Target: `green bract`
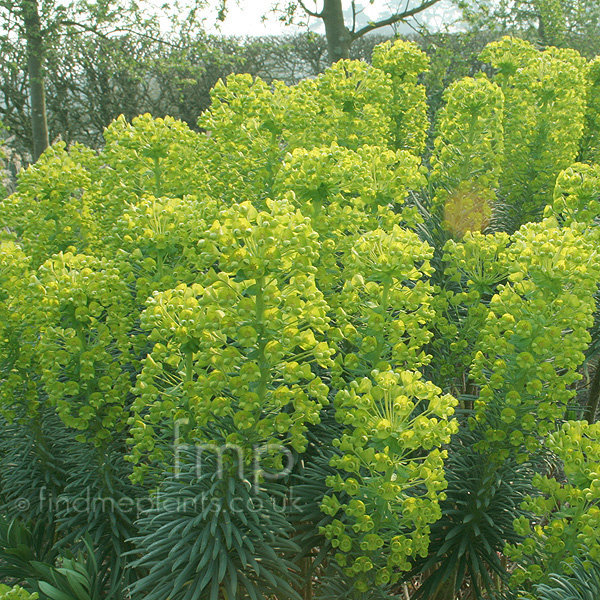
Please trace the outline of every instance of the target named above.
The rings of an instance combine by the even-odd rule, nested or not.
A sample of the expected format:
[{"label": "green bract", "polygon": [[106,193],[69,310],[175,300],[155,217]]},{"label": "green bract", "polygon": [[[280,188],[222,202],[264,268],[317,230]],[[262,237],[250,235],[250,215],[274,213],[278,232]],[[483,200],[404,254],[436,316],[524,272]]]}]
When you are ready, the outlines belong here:
[{"label": "green bract", "polygon": [[348,576],[355,578],[357,590],[366,591],[373,577],[376,584],[396,583],[400,578],[401,572],[410,568],[410,557],[427,554],[429,525],[441,517],[438,502],[446,485],[443,470],[443,461],[447,452],[438,450],[440,445],[449,443],[458,426],[456,421],[449,421],[457,401],[429,382],[423,382],[419,373],[408,371],[373,371],[368,378],[357,379],[336,395],[336,417],[345,426],[343,435],[332,442],[341,451],[333,457],[330,464],[342,473],[329,477],[326,482],[333,491],[324,497],[320,510],[337,519],[323,528],[323,532],[337,550],[336,559]]},{"label": "green bract", "polygon": [[45,262],[31,279],[28,296],[30,312],[26,309],[25,317],[38,332],[36,365],[40,383],[46,391],[48,404],[56,407],[57,412],[67,426],[80,430],[92,430],[97,439],[109,438],[113,430],[120,430],[124,425],[124,407],[131,384],[128,366],[134,357],[131,353],[132,339],[130,335],[134,317],[131,296],[118,268],[108,261],[86,256],[60,253]]},{"label": "green bract", "polygon": [[86,192],[93,186],[88,163],[94,164],[95,157],[93,152],[80,146],[75,146],[66,151],[62,142],[49,149],[38,163],[20,174],[18,191],[3,201],[3,209],[0,224],[15,232],[23,248],[36,266],[53,254],[71,248],[78,251],[84,251],[93,240],[93,223],[91,207]]},{"label": "green bract", "polygon": [[595,218],[600,215],[600,202],[598,198],[600,187],[600,167],[594,164],[590,165],[581,163],[576,163],[561,172],[557,178],[554,193],[554,202],[547,210],[548,214],[553,214],[563,219],[566,225],[576,222],[593,224]]}]

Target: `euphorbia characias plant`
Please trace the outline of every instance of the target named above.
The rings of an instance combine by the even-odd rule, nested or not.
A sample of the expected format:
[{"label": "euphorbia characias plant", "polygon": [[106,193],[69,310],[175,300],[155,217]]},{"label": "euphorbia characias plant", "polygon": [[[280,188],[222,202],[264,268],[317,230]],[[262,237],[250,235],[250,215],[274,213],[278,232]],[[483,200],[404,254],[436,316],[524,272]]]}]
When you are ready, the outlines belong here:
[{"label": "euphorbia characias plant", "polygon": [[[328,388],[318,375],[318,369],[329,368],[333,351],[324,338],[328,325],[325,300],[315,284],[313,263],[316,259],[319,245],[309,221],[287,201],[268,201],[270,212],[256,210],[249,202],[224,210],[199,242],[208,269],[198,283],[152,294],[141,317],[142,328],[148,331],[154,346],[146,358],[137,383],[138,398],[133,405],[132,430],[134,456],[141,456],[141,449],[154,450],[154,427],[184,421],[192,437],[202,437],[202,428],[215,419],[232,418],[233,428],[225,434],[228,443],[250,448],[255,444],[266,444],[289,436],[289,444],[300,453],[306,446],[305,433],[308,424],[318,423],[321,409],[328,403]],[[150,451],[150,459],[164,458]]]},{"label": "euphorbia characias plant", "polygon": [[[465,579],[480,597],[496,571],[507,586],[509,577],[498,557],[509,539],[508,554],[524,562],[512,584],[543,579],[564,555],[558,534],[567,530],[573,552],[600,547],[593,533],[597,482],[592,467],[598,435],[595,426],[567,419],[590,339],[598,282],[596,217],[600,176],[596,166],[573,161],[593,155],[594,134],[583,138],[584,123],[595,123],[594,72],[575,52],[553,49],[540,52],[526,42],[506,39],[489,46],[482,55],[495,71],[450,85],[436,121],[432,156],[423,156],[429,126],[420,75],[427,67],[426,55],[408,41],[376,47],[372,64],[342,60],[317,78],[289,87],[238,74],[214,86],[212,106],[200,119],[201,134],[170,118],[117,119],[106,131],[103,151],[56,145],[20,177],[18,192],[2,202],[0,256],[0,391],[2,422],[0,501],[11,525],[0,522],[0,539],[10,555],[38,542],[39,560],[23,559],[8,577],[44,598],[52,585],[61,598],[83,598],[79,577],[66,577],[62,564],[82,564],[88,587],[115,599],[175,600],[328,596],[332,591],[363,599],[396,593],[402,583],[433,592],[435,600],[455,597]],[[507,469],[532,468],[547,450],[563,461],[569,482],[563,486],[540,467],[526,497],[506,507],[495,497]],[[69,503],[91,487],[121,503],[126,490],[140,503],[134,516],[105,502],[81,520]],[[62,509],[43,510],[49,481],[61,492]],[[14,505],[25,489],[17,465],[31,465],[26,509]],[[557,505],[565,497],[585,500],[580,513]],[[194,446],[217,455],[193,465]],[[477,474],[448,469],[477,463]],[[544,556],[537,564],[529,557],[539,548]]]}]

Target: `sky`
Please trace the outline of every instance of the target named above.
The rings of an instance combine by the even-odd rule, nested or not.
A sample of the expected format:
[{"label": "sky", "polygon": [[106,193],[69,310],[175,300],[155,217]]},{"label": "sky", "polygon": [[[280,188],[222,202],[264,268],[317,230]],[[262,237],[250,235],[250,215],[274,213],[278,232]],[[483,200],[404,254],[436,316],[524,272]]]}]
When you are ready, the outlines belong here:
[{"label": "sky", "polygon": [[[214,26],[215,20],[215,11],[206,11],[207,20],[206,25],[208,31],[225,35],[244,36],[276,35],[283,33],[293,33],[297,28],[287,27],[279,21],[276,16],[268,14],[274,0],[228,0],[228,10],[226,19],[218,28]],[[359,23],[365,24],[370,20],[376,20],[381,17],[390,14],[390,7],[406,7],[406,0],[399,1],[375,0],[371,3],[367,0],[358,0],[357,5],[363,9]],[[450,7],[449,0],[444,0],[418,16],[419,22],[427,21],[429,26],[438,29],[452,22],[454,12]],[[320,21],[313,19],[311,28],[320,33],[324,32]],[[350,13],[350,0],[342,0],[349,17]],[[406,33],[412,30],[405,25],[399,32]],[[314,5],[314,0],[307,0],[307,6],[311,9]],[[419,0],[408,0],[412,8]],[[268,15],[266,21],[262,21],[264,15]],[[387,33],[392,34],[392,30],[388,28]],[[214,5],[219,4],[211,0]]]}]

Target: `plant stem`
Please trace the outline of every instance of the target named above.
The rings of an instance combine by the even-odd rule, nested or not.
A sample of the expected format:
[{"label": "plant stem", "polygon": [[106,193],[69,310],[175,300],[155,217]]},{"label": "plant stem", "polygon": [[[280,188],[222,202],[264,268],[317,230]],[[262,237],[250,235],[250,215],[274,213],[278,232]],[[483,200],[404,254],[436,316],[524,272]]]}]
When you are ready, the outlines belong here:
[{"label": "plant stem", "polygon": [[155,188],[155,195],[158,199],[162,194],[161,174],[160,165],[160,161],[159,157],[154,157],[154,166]]},{"label": "plant stem", "polygon": [[385,335],[385,325],[388,319],[387,311],[389,299],[389,294],[391,287],[391,282],[386,281],[383,285],[381,300],[381,311],[383,319],[382,328],[381,332],[377,337],[377,350],[374,365],[381,359],[381,357],[383,350]]},{"label": "plant stem", "polygon": [[163,268],[164,264],[162,252],[159,252],[157,258],[157,272],[159,279],[162,279],[163,275]]},{"label": "plant stem", "polygon": [[256,307],[256,323],[259,334],[259,351],[258,364],[260,372],[260,377],[257,392],[261,404],[266,395],[267,384],[269,373],[268,364],[265,357],[265,348],[267,341],[264,332],[264,289],[265,279],[262,277],[257,280]]},{"label": "plant stem", "polygon": [[186,382],[190,382],[193,381],[193,352],[189,350],[186,354]]},{"label": "plant stem", "polygon": [[312,582],[310,575],[311,565],[311,561],[310,557],[303,558],[301,566],[302,571],[305,581],[302,591],[302,600],[312,600],[313,597]]},{"label": "plant stem", "polygon": [[595,422],[596,415],[600,401],[600,361],[596,367],[592,384],[590,388],[586,411],[585,412],[584,419],[591,423]]}]

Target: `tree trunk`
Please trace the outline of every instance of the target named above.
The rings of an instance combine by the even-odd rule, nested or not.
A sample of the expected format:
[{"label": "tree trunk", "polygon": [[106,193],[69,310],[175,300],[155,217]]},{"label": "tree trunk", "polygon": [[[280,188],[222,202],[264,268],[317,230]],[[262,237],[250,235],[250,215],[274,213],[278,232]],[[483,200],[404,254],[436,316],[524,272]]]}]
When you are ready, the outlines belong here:
[{"label": "tree trunk", "polygon": [[332,64],[342,59],[348,59],[350,46],[352,42],[352,38],[350,32],[345,24],[341,0],[324,0],[324,5],[321,16],[325,26],[327,44],[328,48],[329,59]]},{"label": "tree trunk", "polygon": [[538,14],[538,35],[543,46],[559,46],[563,40],[565,29],[565,17],[560,0],[536,0],[535,4]]},{"label": "tree trunk", "polygon": [[28,75],[30,92],[33,151],[32,155],[34,163],[49,145],[49,141],[45,101],[44,66],[45,51],[38,4],[38,0],[21,0],[21,7],[26,39]]}]

